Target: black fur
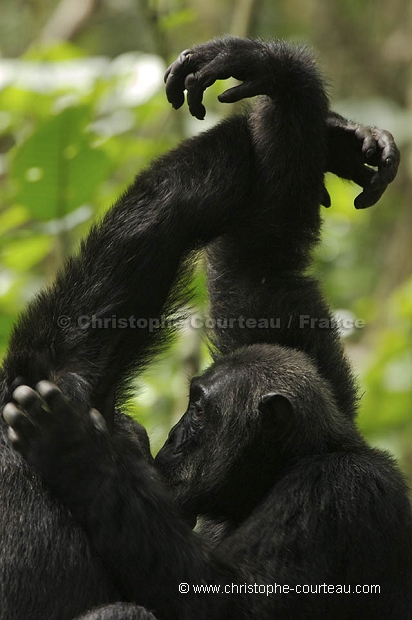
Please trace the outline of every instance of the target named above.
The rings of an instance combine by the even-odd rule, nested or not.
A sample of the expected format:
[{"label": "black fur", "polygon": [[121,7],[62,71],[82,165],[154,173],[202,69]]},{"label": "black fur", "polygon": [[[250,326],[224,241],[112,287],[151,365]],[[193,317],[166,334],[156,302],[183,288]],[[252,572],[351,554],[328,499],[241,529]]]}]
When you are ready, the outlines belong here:
[{"label": "black fur", "polygon": [[95,609],[77,618],[77,620],[157,620],[150,612],[143,608],[130,603],[116,603],[111,605],[107,605]]},{"label": "black fur", "polygon": [[[380,596],[379,617],[374,599],[367,604],[351,598],[341,610],[340,599],[285,597],[181,595],[177,589],[178,582],[222,584],[254,579],[263,581],[333,579],[375,578],[375,564],[389,586],[408,604],[410,568],[405,557],[405,571],[394,584],[384,567],[394,567],[395,555],[410,553],[410,519],[402,481],[388,459],[366,447],[353,426],[356,399],[352,379],[334,330],[301,330],[295,320],[302,312],[321,319],[330,316],[315,283],[303,275],[319,231],[319,201],[329,202],[322,183],[325,168],[362,183],[365,188],[357,203],[364,207],[376,201],[395,174],[400,159],[391,135],[355,126],[329,112],[321,81],[307,52],[290,46],[229,38],[200,46],[180,57],[167,74],[167,93],[175,108],[180,106],[185,79],[192,113],[202,117],[201,93],[212,81],[234,75],[244,84],[221,98],[225,101],[261,94],[267,96],[251,114],[235,117],[173,150],[141,175],[89,237],[49,290],[31,304],[13,333],[2,376],[2,401],[7,403],[17,382],[34,386],[40,378],[54,381],[82,413],[79,417],[48,385],[40,392],[56,415],[58,424],[42,414],[35,393],[21,387],[14,397],[46,430],[39,436],[17,406],[8,404],[7,419],[14,428],[16,444],[83,524],[110,578],[88,546],[83,533],[5,442],[1,483],[8,509],[0,583],[4,620],[47,617],[62,620],[110,600],[133,600],[155,611],[159,618],[223,617],[298,618],[313,604],[312,617],[354,617],[359,610],[376,618],[390,615],[392,597]],[[204,514],[214,531],[216,549],[187,526],[173,508],[151,464],[141,430],[137,439],[112,416],[116,388],[118,397],[132,372],[144,367],[167,338],[167,331],[79,329],[76,324],[77,316],[157,318],[182,304],[182,286],[193,251],[221,236],[209,249],[212,317],[281,318],[281,329],[216,329],[216,363],[203,383],[216,397],[211,398],[219,441],[210,443],[212,430],[194,400],[157,460],[174,490],[178,506],[189,520]],[[341,485],[355,494],[356,471],[365,486],[370,481],[371,509],[363,511],[357,495],[334,527],[336,489]],[[297,362],[289,371],[289,392],[266,398],[265,369],[278,390],[276,362],[286,354],[286,363]],[[358,549],[352,523],[366,517],[362,540],[374,538],[371,550],[365,543],[355,564],[347,546]],[[314,480],[309,473],[298,486],[297,473],[311,469],[322,484],[326,505],[324,523],[321,500],[313,506]],[[364,555],[378,555],[376,540],[388,523],[390,533],[373,567]],[[39,571],[16,579],[16,563],[39,566]],[[57,327],[58,316],[68,315],[73,322],[65,332]],[[216,472],[216,486],[208,476],[192,474],[204,464],[205,471]],[[90,405],[101,408],[109,431],[98,414],[85,415]],[[291,500],[294,487],[305,500],[296,507]],[[380,508],[378,528],[367,519]],[[364,172],[366,157],[380,169]],[[299,518],[295,530],[287,525],[295,511]],[[306,353],[285,352],[278,344],[300,349]],[[330,532],[338,535],[333,545],[324,543]],[[406,618],[402,605],[399,601],[396,618]],[[376,482],[367,475],[367,467],[376,471]],[[310,415],[314,428],[305,440]],[[44,573],[52,555],[56,566]],[[180,485],[180,471],[185,471],[187,483]],[[191,454],[200,444],[200,454],[192,461]],[[217,450],[224,436],[231,441]],[[329,483],[336,470],[337,487]],[[286,560],[292,538],[292,560]],[[304,382],[304,390],[289,393]],[[353,497],[343,491],[339,499]]]}]

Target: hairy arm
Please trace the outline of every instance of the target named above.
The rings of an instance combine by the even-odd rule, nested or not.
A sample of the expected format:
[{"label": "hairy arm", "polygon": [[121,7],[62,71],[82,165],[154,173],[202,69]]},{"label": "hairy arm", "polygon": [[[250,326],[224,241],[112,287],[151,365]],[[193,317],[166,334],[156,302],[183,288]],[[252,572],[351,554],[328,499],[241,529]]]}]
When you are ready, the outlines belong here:
[{"label": "hairy arm", "polygon": [[[106,390],[146,364],[168,337],[168,329],[156,329],[152,322],[161,316],[173,313],[185,300],[185,289],[179,285],[179,280],[191,267],[186,261],[193,252],[230,227],[248,201],[252,160],[249,131],[244,119],[238,116],[191,140],[186,141],[141,173],[100,223],[94,226],[77,254],[68,261],[52,286],[39,294],[23,313],[13,332],[3,367],[3,404],[10,396],[16,376],[32,387],[42,378],[56,382],[73,401],[85,401],[100,407],[106,396]],[[95,324],[88,325],[93,316]]]}]

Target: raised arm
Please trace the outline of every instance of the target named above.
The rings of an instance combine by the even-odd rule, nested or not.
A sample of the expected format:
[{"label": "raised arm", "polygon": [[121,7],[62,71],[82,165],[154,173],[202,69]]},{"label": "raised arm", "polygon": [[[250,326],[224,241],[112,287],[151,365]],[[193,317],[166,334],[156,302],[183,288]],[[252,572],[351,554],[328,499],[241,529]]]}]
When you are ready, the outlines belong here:
[{"label": "raised arm", "polygon": [[100,223],[94,226],[76,256],[72,257],[58,275],[54,284],[39,294],[23,313],[13,332],[3,367],[2,393],[3,403],[10,398],[14,380],[19,377],[26,383],[33,386],[43,378],[54,380],[73,401],[85,401],[100,407],[106,397],[105,390],[126,377],[128,372],[144,366],[168,335],[168,329],[156,329],[158,319],[179,307],[185,297],[178,282],[186,270],[185,261],[192,252],[232,226],[242,209],[250,189],[253,155],[246,119],[234,118],[191,140],[186,141],[137,176],[135,181]]}]

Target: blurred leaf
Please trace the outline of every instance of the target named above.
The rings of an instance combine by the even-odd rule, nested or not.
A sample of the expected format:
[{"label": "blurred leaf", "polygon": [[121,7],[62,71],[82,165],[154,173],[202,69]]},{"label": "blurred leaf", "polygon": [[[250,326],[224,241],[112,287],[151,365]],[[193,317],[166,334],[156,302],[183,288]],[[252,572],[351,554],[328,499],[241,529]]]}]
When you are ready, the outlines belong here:
[{"label": "blurred leaf", "polygon": [[180,27],[189,25],[196,20],[197,16],[195,9],[190,8],[186,8],[179,11],[171,12],[165,15],[161,16],[158,23],[160,31],[169,32],[175,29]]},{"label": "blurred leaf", "polygon": [[411,277],[394,293],[394,300],[397,306],[399,316],[406,319],[409,323],[410,328],[412,329],[412,277]]},{"label": "blurred leaf", "polygon": [[12,241],[8,243],[6,249],[2,254],[2,264],[7,268],[24,271],[36,265],[47,256],[52,246],[53,240],[50,236],[41,235],[37,235],[31,237]]},{"label": "blurred leaf", "polygon": [[4,353],[6,349],[8,338],[12,329],[14,321],[13,318],[15,317],[8,315],[3,314],[5,313],[0,313],[0,356]]},{"label": "blurred leaf", "polygon": [[93,149],[90,145],[91,135],[85,132],[85,128],[90,119],[90,109],[84,106],[68,108],[41,123],[21,147],[16,150],[11,167],[11,176],[17,187],[16,200],[28,208],[35,219],[44,220],[63,216],[93,198],[97,188],[107,175],[109,166],[107,158],[102,150]]},{"label": "blurred leaf", "polygon": [[[29,115],[32,120],[43,118],[47,118],[50,114],[51,107],[53,103],[54,98],[47,94],[35,93],[15,87],[9,86],[0,93],[0,109],[8,110],[13,117],[25,115]],[[27,118],[24,120],[27,122]]]},{"label": "blurred leaf", "polygon": [[386,303],[385,327],[377,334],[371,362],[364,372],[362,383],[365,388],[365,392],[361,405],[360,425],[365,432],[374,434],[404,425],[412,423],[412,285],[412,278],[393,293]]},{"label": "blurred leaf", "polygon": [[13,205],[0,213],[0,245],[4,238],[5,234],[28,221],[29,217],[29,214],[26,208],[21,205]]},{"label": "blurred leaf", "polygon": [[33,44],[23,56],[21,59],[51,62],[56,62],[85,57],[85,54],[83,50],[69,42],[62,41],[54,44],[46,45],[43,44],[39,45]]},{"label": "blurred leaf", "polygon": [[358,216],[359,211],[354,208],[354,199],[361,192],[361,188],[354,184],[343,180],[332,174],[328,173],[325,178],[326,182],[326,186],[331,198],[332,207],[327,211],[326,218],[331,211],[333,218],[336,213],[345,214],[345,216],[351,220],[355,220]]}]

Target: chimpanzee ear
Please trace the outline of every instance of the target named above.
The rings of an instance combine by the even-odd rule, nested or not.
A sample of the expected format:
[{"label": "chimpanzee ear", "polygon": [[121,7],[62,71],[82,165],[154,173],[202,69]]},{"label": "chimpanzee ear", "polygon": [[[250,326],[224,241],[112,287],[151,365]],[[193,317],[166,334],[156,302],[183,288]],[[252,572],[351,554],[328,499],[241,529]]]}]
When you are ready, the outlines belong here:
[{"label": "chimpanzee ear", "polygon": [[294,423],[295,415],[294,407],[288,397],[278,393],[273,392],[262,395],[258,408],[261,414],[261,428],[264,433],[275,432],[278,437],[282,436],[289,431]]}]

